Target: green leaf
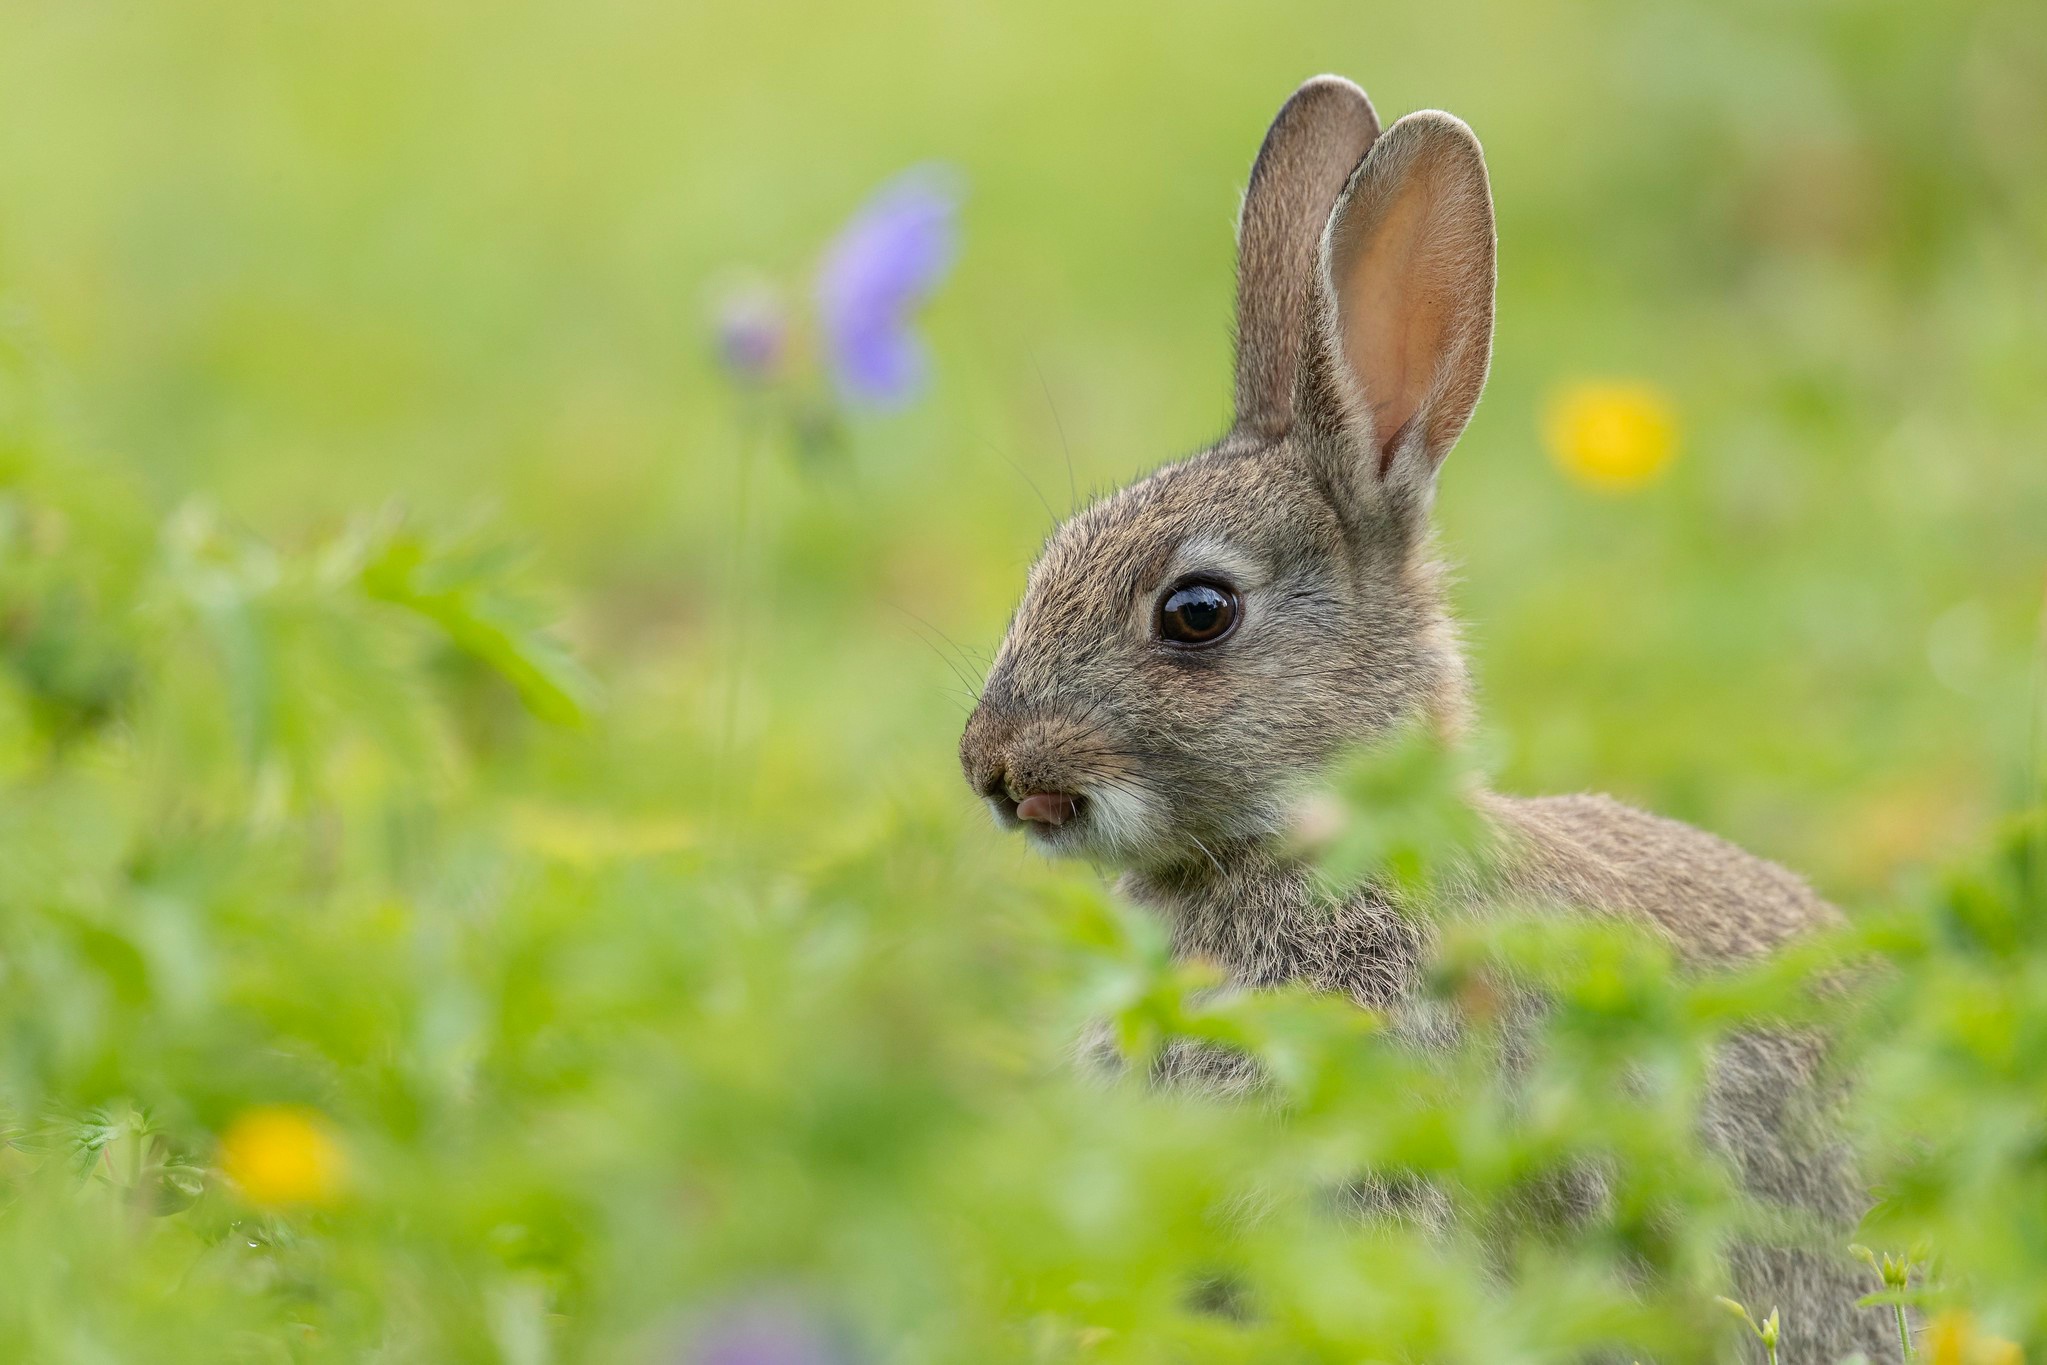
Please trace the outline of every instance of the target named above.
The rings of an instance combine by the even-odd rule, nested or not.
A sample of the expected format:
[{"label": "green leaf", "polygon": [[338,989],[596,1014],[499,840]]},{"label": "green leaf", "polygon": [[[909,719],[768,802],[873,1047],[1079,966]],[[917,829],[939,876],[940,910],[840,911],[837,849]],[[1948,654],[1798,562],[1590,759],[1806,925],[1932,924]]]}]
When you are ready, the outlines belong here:
[{"label": "green leaf", "polygon": [[495,580],[503,564],[488,557],[466,560],[436,552],[421,536],[395,528],[370,549],[361,567],[358,580],[368,597],[411,611],[435,625],[452,645],[491,669],[512,685],[530,712],[542,720],[561,726],[585,723],[596,691],[593,682],[564,649],[524,619],[525,613],[503,596]]}]

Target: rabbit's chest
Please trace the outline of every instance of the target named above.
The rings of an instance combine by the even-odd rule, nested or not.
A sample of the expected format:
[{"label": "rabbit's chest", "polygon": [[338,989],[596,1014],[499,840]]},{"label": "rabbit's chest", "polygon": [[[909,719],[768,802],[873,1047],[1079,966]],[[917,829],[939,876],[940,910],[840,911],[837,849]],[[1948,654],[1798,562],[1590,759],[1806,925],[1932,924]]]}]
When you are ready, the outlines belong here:
[{"label": "rabbit's chest", "polygon": [[1345,995],[1364,1006],[1388,1006],[1409,997],[1420,977],[1427,948],[1421,929],[1380,898],[1363,891],[1332,908],[1301,878],[1290,877],[1269,882],[1227,882],[1203,886],[1165,888],[1132,886],[1133,892],[1168,921],[1176,959],[1211,963],[1234,985],[1256,989],[1298,984]]}]

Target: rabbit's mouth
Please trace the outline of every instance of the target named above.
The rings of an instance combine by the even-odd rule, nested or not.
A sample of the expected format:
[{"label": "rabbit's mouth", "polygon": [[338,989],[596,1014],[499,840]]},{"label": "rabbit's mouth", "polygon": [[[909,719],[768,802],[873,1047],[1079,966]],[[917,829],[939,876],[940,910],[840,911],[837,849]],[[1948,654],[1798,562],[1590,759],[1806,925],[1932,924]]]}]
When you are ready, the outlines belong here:
[{"label": "rabbit's mouth", "polygon": [[1133,865],[1158,845],[1157,816],[1147,796],[1129,784],[1111,784],[1081,792],[1026,792],[1020,797],[1011,797],[1007,791],[989,794],[989,803],[999,827],[1022,832],[1033,847],[1048,855],[1083,858],[1120,866]]},{"label": "rabbit's mouth", "polygon": [[1022,828],[1036,836],[1050,839],[1068,827],[1083,821],[1088,805],[1086,796],[1060,792],[1031,792],[1019,798],[1013,797],[1005,789],[989,793],[989,800],[1000,822],[1007,828]]},{"label": "rabbit's mouth", "polygon": [[968,778],[1001,830],[1023,833],[1032,847],[1042,853],[1128,865],[1154,847],[1168,821],[1166,805],[1136,775],[1095,769],[1076,760],[1083,757],[1034,733],[1021,746],[1010,733],[997,733],[991,741],[985,708],[970,725],[962,747]]},{"label": "rabbit's mouth", "polygon": [[1084,798],[1063,793],[1033,793],[1016,802],[1014,812],[1019,820],[1036,826],[1057,828],[1080,816]]},{"label": "rabbit's mouth", "polygon": [[1071,856],[1088,854],[1100,840],[1101,831],[1097,829],[1095,802],[1086,794],[1070,792],[1026,792],[1019,797],[1002,790],[988,792],[988,802],[998,824],[1004,829],[1023,832],[1031,844],[1044,852]]}]

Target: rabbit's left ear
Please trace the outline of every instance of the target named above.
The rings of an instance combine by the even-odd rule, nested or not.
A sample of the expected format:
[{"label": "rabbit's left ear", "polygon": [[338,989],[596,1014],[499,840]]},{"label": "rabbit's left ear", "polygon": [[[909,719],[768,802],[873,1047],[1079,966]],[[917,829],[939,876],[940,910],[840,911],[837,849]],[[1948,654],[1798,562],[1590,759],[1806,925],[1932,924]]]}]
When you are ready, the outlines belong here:
[{"label": "rabbit's left ear", "polygon": [[1238,427],[1272,439],[1286,433],[1294,414],[1293,398],[1324,229],[1341,192],[1379,134],[1379,120],[1364,90],[1340,76],[1323,75],[1304,82],[1279,110],[1259,151],[1243,201],[1238,230],[1238,256],[1235,401]]},{"label": "rabbit's left ear", "polygon": [[1376,483],[1384,491],[1426,499],[1436,471],[1472,416],[1489,368],[1495,297],[1495,228],[1488,180],[1480,146],[1468,126],[1451,115],[1428,110],[1401,118],[1379,138],[1335,205],[1324,237],[1303,380],[1296,398],[1297,421],[1333,487],[1363,494]]}]

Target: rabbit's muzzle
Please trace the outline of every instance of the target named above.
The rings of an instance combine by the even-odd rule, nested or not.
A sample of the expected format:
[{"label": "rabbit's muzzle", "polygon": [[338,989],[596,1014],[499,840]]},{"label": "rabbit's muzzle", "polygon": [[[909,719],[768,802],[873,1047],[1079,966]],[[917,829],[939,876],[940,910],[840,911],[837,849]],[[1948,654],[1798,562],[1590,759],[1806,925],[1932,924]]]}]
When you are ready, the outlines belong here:
[{"label": "rabbit's muzzle", "polygon": [[999,826],[1026,830],[1035,842],[1050,849],[1079,852],[1103,843],[1101,799],[1114,795],[1121,781],[1104,759],[1112,752],[1095,728],[1058,715],[1018,711],[985,700],[969,721],[960,746],[962,766],[969,785],[986,801]]}]

